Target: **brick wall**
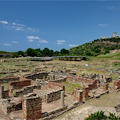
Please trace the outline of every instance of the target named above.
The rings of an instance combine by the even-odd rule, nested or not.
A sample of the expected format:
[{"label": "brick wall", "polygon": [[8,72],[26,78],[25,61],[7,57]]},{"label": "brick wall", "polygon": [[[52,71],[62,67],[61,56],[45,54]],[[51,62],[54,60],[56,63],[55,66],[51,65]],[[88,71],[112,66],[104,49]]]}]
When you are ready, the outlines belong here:
[{"label": "brick wall", "polygon": [[34,96],[30,97],[24,97],[22,103],[23,116],[23,120],[35,120],[41,118],[42,112],[42,99],[38,96]]},{"label": "brick wall", "polygon": [[112,77],[107,77],[105,78],[106,82],[112,82]]},{"label": "brick wall", "polygon": [[113,89],[119,89],[120,87],[120,81],[119,80],[115,80],[113,83]]},{"label": "brick wall", "polygon": [[53,89],[57,89],[62,88],[64,92],[65,90],[65,86],[63,84],[55,82],[48,82],[47,84],[49,88]]},{"label": "brick wall", "polygon": [[81,82],[87,84],[91,84],[92,83],[93,84],[93,88],[97,87],[97,80],[93,79],[91,79],[79,76],[80,77],[74,76],[68,76],[67,75],[66,80],[70,82],[72,81]]},{"label": "brick wall", "polygon": [[103,85],[103,89],[104,91],[108,90],[108,83],[104,83]]},{"label": "brick wall", "polygon": [[9,82],[9,88],[10,90],[12,86],[12,89],[17,89],[22,88],[22,87],[31,85],[31,81],[33,80],[26,80],[28,79],[21,81],[17,81]]},{"label": "brick wall", "polygon": [[9,95],[9,90],[4,90],[3,93],[3,98],[6,98],[7,97],[8,99]]},{"label": "brick wall", "polygon": [[89,87],[83,87],[83,99],[89,98],[88,97]]},{"label": "brick wall", "polygon": [[82,102],[83,100],[83,91],[79,90],[75,88],[74,90],[73,97],[73,101],[75,101]]}]

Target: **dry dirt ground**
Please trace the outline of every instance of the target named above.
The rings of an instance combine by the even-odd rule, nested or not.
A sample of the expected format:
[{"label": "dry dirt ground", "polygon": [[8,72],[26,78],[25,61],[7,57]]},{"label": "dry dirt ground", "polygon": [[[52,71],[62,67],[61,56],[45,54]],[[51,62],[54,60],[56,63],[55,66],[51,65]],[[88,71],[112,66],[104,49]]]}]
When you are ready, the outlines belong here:
[{"label": "dry dirt ground", "polygon": [[114,115],[120,116],[120,113],[118,113],[116,112],[114,107],[115,105],[120,103],[120,92],[115,92],[107,94],[106,94],[102,96],[101,97],[96,99],[96,98],[91,99],[86,101],[85,102],[84,104],[76,108],[71,110],[64,114],[56,118],[53,119],[56,120],[84,120],[84,118],[88,116],[92,113],[99,111],[105,111],[105,114],[109,114],[109,112],[114,113],[116,114]]},{"label": "dry dirt ground", "polygon": [[12,120],[8,117],[10,116],[5,115],[3,111],[0,109],[0,120]]}]

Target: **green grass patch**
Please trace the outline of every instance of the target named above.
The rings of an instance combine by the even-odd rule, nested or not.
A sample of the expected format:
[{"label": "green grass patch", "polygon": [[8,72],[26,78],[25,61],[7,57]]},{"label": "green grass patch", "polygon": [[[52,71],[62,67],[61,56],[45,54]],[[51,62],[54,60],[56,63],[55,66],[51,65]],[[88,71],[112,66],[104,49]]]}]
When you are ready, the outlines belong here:
[{"label": "green grass patch", "polygon": [[82,89],[82,85],[81,87],[80,84],[76,83],[75,84],[67,82],[63,82],[63,83],[65,86],[65,91],[68,92],[72,92],[74,89],[76,87],[80,89]]},{"label": "green grass patch", "polygon": [[109,75],[113,78],[111,79],[114,80],[118,78],[118,74],[116,73]]},{"label": "green grass patch", "polygon": [[1,83],[1,86],[4,86],[5,89],[8,89],[8,83]]},{"label": "green grass patch", "polygon": [[[110,54],[102,55],[97,56],[97,58],[110,58],[118,57],[119,59],[120,53],[108,53]],[[117,59],[118,58],[116,58],[116,59]]]}]

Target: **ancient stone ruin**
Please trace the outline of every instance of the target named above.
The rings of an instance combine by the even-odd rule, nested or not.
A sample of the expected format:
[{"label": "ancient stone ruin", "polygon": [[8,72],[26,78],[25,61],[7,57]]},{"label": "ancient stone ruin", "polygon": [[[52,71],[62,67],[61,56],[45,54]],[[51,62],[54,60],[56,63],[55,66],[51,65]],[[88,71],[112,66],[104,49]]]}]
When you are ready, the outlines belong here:
[{"label": "ancient stone ruin", "polygon": [[[96,74],[83,74],[79,75],[68,73],[62,73],[61,71],[59,75],[58,72],[53,72],[53,71],[50,73],[44,72],[27,75],[23,77],[16,77],[2,78],[0,79],[0,83],[8,83],[8,89],[6,89],[1,84],[0,89],[0,91],[1,107],[4,113],[10,116],[10,118],[12,113],[18,111],[21,115],[20,119],[27,120],[39,119],[43,119],[52,118],[60,114],[78,106],[78,105],[82,105],[85,101],[94,98],[99,98],[102,94],[107,94],[113,90],[115,90],[115,91],[120,89],[120,83],[119,79],[114,81],[113,83],[113,87],[111,88],[109,87],[109,83],[112,82],[112,78],[108,76],[108,77],[102,75]],[[78,83],[78,84],[83,87],[81,89],[76,87],[74,89],[71,93],[67,92],[66,89],[65,82],[73,84]],[[117,105],[116,107],[117,111],[119,111]],[[17,116],[12,116],[13,119]]]}]

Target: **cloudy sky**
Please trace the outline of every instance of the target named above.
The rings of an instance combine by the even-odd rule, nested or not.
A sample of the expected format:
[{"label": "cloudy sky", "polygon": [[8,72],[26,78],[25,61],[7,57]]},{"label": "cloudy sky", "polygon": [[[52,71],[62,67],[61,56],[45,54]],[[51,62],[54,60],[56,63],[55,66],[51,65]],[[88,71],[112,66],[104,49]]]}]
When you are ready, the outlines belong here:
[{"label": "cloudy sky", "polygon": [[120,1],[99,0],[93,1],[87,0],[89,1],[75,1],[69,0],[63,1],[65,0],[59,1],[60,0],[52,1],[48,0],[44,1],[34,1],[30,0],[22,1],[12,1],[8,0],[4,1],[0,0],[0,50],[8,51],[12,52],[21,50],[25,51],[28,48],[39,48],[43,49],[46,47],[55,51],[64,48],[69,49],[69,48],[89,42],[95,39],[101,38],[101,36],[111,37],[113,32],[117,32],[117,35],[120,35]]}]

